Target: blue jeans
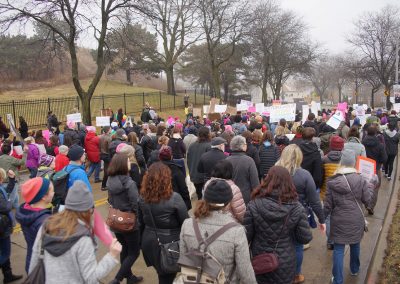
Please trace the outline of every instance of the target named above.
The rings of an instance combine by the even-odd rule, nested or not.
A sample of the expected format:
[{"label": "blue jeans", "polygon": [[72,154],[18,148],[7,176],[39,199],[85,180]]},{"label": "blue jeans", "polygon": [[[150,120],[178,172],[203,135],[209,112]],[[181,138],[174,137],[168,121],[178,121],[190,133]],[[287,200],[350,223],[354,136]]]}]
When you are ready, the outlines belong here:
[{"label": "blue jeans", "polygon": [[0,238],[0,265],[2,265],[10,258],[11,252],[11,243],[10,236],[5,238]]},{"label": "blue jeans", "polygon": [[296,242],[295,246],[296,250],[296,275],[302,274],[301,273],[301,269],[303,260],[304,246],[305,245]]},{"label": "blue jeans", "polygon": [[36,177],[38,169],[36,168],[28,168],[28,169],[30,173],[30,174],[29,178],[31,179]]},{"label": "blue jeans", "polygon": [[[344,257],[345,245],[341,244],[334,243],[333,260],[333,264],[332,273],[334,278],[333,280],[333,284],[342,284],[344,280],[343,279],[343,261]],[[359,272],[360,262],[359,258],[360,254],[360,243],[355,244],[350,244],[350,271],[354,274]]]},{"label": "blue jeans", "polygon": [[91,162],[88,173],[87,172],[88,179],[91,176],[94,171],[95,177],[95,181],[96,181],[100,180],[100,176],[99,178],[101,167],[101,162],[99,162],[95,163]]}]

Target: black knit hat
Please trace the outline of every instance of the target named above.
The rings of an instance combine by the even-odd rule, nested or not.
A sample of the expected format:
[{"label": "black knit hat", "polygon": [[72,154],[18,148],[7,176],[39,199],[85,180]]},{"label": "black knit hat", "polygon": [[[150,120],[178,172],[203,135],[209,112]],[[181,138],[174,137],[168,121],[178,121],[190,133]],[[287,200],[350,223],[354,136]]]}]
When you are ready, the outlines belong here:
[{"label": "black knit hat", "polygon": [[230,186],[229,185],[225,180],[219,179],[215,179],[210,182],[205,189],[204,194],[204,200],[208,202],[209,203],[214,204],[220,206],[225,206],[230,203],[233,197],[232,191]]}]

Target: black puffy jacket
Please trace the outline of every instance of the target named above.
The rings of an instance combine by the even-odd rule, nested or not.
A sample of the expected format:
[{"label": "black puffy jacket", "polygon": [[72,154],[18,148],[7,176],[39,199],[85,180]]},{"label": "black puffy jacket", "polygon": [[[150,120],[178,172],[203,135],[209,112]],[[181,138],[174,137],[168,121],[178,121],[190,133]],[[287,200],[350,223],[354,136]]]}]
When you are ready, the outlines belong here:
[{"label": "black puffy jacket", "polygon": [[319,151],[318,146],[313,142],[304,140],[298,145],[302,151],[303,155],[303,160],[301,166],[304,169],[310,172],[311,176],[312,175],[317,188],[319,188],[322,186],[323,176],[322,164],[321,155]]},{"label": "black puffy jacket", "polygon": [[64,145],[67,145],[65,146],[70,147],[75,144],[81,146],[82,146],[81,141],[80,135],[79,135],[78,131],[77,131],[73,129],[66,129],[64,132]]},{"label": "black puffy jacket", "polygon": [[[260,179],[261,179],[267,175],[270,168],[275,165],[275,163],[279,160],[280,156],[280,153],[279,148],[274,145],[271,145],[270,142],[265,142],[260,146],[259,155],[259,166],[258,170]],[[267,143],[270,146],[266,146]]]},{"label": "black puffy jacket", "polygon": [[[248,241],[251,245],[250,248],[253,256],[268,252],[273,252],[277,242],[279,240],[277,248],[275,252],[278,256],[279,260],[279,268],[273,272],[256,276],[258,283],[264,283],[282,284],[293,283],[295,275],[296,264],[296,259],[295,242],[306,244],[312,240],[312,235],[303,206],[299,202],[279,204],[278,199],[261,197],[249,202],[243,221],[247,234]],[[284,222],[289,213],[289,218],[285,227]]]},{"label": "black puffy jacket", "polygon": [[362,141],[362,144],[365,146],[366,152],[367,157],[372,159],[376,161],[376,171],[380,170],[382,164],[384,164],[387,160],[387,154],[384,145],[381,144],[378,137],[369,135],[366,135]]},{"label": "black puffy jacket", "polygon": [[385,145],[386,151],[388,155],[397,155],[398,151],[398,147],[400,134],[395,130],[394,131],[390,131],[389,129],[384,132]]}]

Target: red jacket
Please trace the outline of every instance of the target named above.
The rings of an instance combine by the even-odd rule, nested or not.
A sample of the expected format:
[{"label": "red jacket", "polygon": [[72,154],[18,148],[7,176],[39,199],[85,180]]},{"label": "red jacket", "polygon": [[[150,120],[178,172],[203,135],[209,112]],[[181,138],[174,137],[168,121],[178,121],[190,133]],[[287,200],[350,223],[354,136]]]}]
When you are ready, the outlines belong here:
[{"label": "red jacket", "polygon": [[84,144],[88,159],[90,161],[94,163],[100,162],[100,149],[99,142],[100,140],[98,136],[94,133],[89,132],[86,135]]},{"label": "red jacket", "polygon": [[69,164],[69,158],[67,156],[60,154],[58,154],[55,159],[55,172],[57,172],[63,169],[63,168]]}]

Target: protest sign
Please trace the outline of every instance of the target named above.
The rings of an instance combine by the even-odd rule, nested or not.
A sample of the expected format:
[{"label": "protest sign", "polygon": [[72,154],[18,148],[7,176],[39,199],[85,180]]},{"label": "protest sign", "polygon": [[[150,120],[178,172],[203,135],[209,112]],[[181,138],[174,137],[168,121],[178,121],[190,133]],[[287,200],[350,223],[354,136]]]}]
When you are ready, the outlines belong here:
[{"label": "protest sign", "polygon": [[249,107],[252,107],[253,106],[253,102],[247,100],[241,99],[240,104],[246,104],[248,108]]},{"label": "protest sign", "polygon": [[393,94],[394,102],[392,103],[400,103],[400,85],[398,84],[394,85],[393,86]]},{"label": "protest sign", "polygon": [[252,106],[248,108],[248,112],[253,113],[257,112],[256,111],[256,110],[255,106]]},{"label": "protest sign", "polygon": [[215,105],[215,111],[213,112],[218,113],[222,113],[226,112],[227,108],[227,105]]},{"label": "protest sign", "polygon": [[82,122],[82,117],[80,113],[75,113],[73,114],[68,114],[67,117],[67,122]]},{"label": "protest sign", "polygon": [[196,117],[198,116],[199,117],[203,116],[202,115],[202,109],[200,108],[193,108],[193,116]]},{"label": "protest sign", "polygon": [[94,210],[94,215],[93,213],[94,218],[93,225],[93,231],[94,235],[98,237],[105,246],[110,246],[113,239],[112,233],[110,231],[99,212],[95,209]]},{"label": "protest sign", "polygon": [[23,139],[15,125],[14,120],[12,114],[7,114],[6,116],[9,123],[10,130],[14,135],[14,136],[18,138],[19,142],[20,140],[22,144],[24,140]]},{"label": "protest sign", "polygon": [[368,109],[368,105],[366,104],[361,105],[363,106],[364,110],[367,110]]},{"label": "protest sign", "polygon": [[335,129],[337,129],[342,121],[344,120],[343,113],[340,111],[336,111],[327,122],[328,125]]},{"label": "protest sign", "polygon": [[359,173],[368,179],[371,179],[376,173],[376,161],[372,159],[361,156],[358,156],[357,159],[356,168],[358,172]]},{"label": "protest sign", "polygon": [[215,113],[215,106],[218,102],[219,101],[215,98],[211,98],[209,107],[209,111],[207,112],[211,113]]},{"label": "protest sign", "polygon": [[292,141],[294,139],[295,135],[296,134],[285,134],[285,136],[290,140],[288,141]]},{"label": "protest sign", "polygon": [[106,116],[102,116],[104,117],[96,117],[96,126],[100,127],[105,126],[110,126],[110,117]]},{"label": "protest sign", "polygon": [[237,104],[236,107],[237,111],[247,111],[248,109],[248,105],[246,104]]},{"label": "protest sign", "polygon": [[393,110],[394,110],[398,113],[400,110],[400,103],[396,103],[394,104],[393,105]]},{"label": "protest sign", "polygon": [[344,112],[342,113],[347,113],[347,102],[342,102],[344,103],[338,103],[337,108],[337,110]]},{"label": "protest sign", "polygon": [[217,120],[217,121],[221,120],[221,114],[219,113],[209,113],[208,115],[208,119],[212,121]]},{"label": "protest sign", "polygon": [[272,107],[264,107],[264,111],[261,113],[266,116],[270,116],[271,108]]},{"label": "protest sign", "polygon": [[261,114],[264,110],[264,103],[256,103],[255,106],[256,112]]},{"label": "protest sign", "polygon": [[228,113],[234,115],[238,112],[237,111],[236,107],[228,106],[227,105],[226,113]]},{"label": "protest sign", "polygon": [[270,109],[270,123],[279,122],[279,120],[283,118],[287,121],[294,121],[295,119],[296,104],[286,104],[284,105],[271,106]]},{"label": "protest sign", "polygon": [[203,105],[203,112],[204,114],[208,114],[210,109],[210,105]]},{"label": "protest sign", "polygon": [[307,119],[309,112],[310,109],[308,105],[302,105],[302,122],[304,123]]},{"label": "protest sign", "polygon": [[311,104],[311,113],[316,114],[314,115],[318,116],[318,111],[322,110],[321,109],[321,104],[314,101],[312,101]]}]

